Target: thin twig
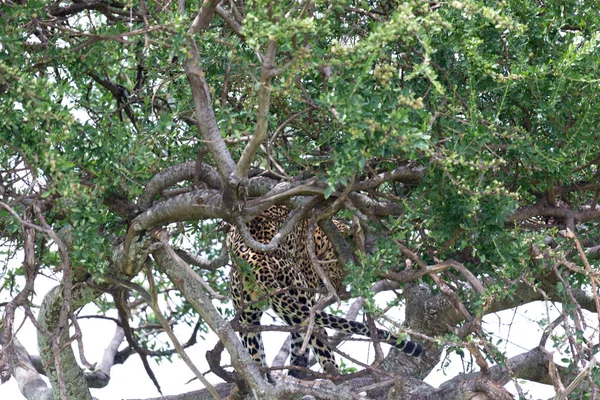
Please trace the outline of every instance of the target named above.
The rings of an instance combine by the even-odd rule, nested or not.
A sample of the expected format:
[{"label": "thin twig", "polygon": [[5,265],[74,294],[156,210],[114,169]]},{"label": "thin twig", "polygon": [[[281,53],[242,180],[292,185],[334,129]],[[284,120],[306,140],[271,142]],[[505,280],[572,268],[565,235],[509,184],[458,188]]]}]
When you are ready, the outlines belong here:
[{"label": "thin twig", "polygon": [[[574,240],[577,249],[586,269],[587,274],[590,278],[591,288],[592,286],[592,292],[596,308],[598,321],[600,327],[600,300],[598,296],[597,285],[597,273],[593,271],[591,267],[583,249],[577,237],[574,232],[567,228],[566,237]],[[599,335],[600,337],[600,330]]]}]

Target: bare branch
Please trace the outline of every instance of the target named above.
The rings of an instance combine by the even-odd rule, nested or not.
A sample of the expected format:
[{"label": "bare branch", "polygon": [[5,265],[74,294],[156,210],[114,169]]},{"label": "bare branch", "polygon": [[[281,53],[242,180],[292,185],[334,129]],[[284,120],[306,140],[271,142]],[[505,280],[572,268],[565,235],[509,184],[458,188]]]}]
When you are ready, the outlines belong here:
[{"label": "bare branch", "polygon": [[183,260],[189,264],[200,267],[200,268],[213,271],[219,268],[225,266],[229,262],[229,258],[226,246],[224,243],[222,246],[221,254],[217,258],[210,260],[196,255],[188,252],[181,249],[175,249],[175,251]]},{"label": "bare branch", "polygon": [[235,164],[218,127],[214,113],[209,87],[205,79],[204,73],[201,68],[201,58],[196,44],[193,39],[193,35],[207,29],[214,15],[216,7],[221,0],[210,0],[199,12],[190,28],[190,33],[192,36],[189,41],[189,57],[184,61],[183,65],[191,88],[195,106],[195,110],[197,117],[196,124],[200,133],[205,141],[208,148],[215,161],[216,167],[223,182],[236,186],[238,182],[228,182],[235,169]]},{"label": "bare branch", "polygon": [[590,280],[594,301],[596,308],[596,312],[599,323],[600,327],[600,300],[598,297],[598,292],[597,288],[598,280],[597,272],[593,271],[582,247],[577,237],[574,232],[567,228],[566,237],[573,239],[579,254],[585,266],[586,273]]},{"label": "bare branch", "polygon": [[[35,260],[35,225],[31,222],[33,217],[32,211],[29,207],[24,213],[24,217],[22,221],[24,259],[23,264],[26,282],[24,287],[5,307],[4,316],[0,325],[3,329],[2,336],[2,348],[0,362],[0,383],[4,383],[10,379],[11,371],[15,369],[15,361],[14,347],[12,346],[13,334],[13,326],[16,308],[22,305],[27,306],[27,302],[34,289],[34,283],[37,272]],[[20,219],[17,213],[9,207],[5,205],[8,211],[19,219]]]},{"label": "bare branch", "polygon": [[518,209],[508,216],[505,224],[511,226],[516,222],[522,221],[539,216],[544,217],[554,217],[563,219],[567,221],[571,221],[586,222],[600,217],[600,208],[579,211],[557,206],[555,208],[549,204],[546,197],[544,197],[536,204]]},{"label": "bare branch", "polygon": [[22,344],[15,337],[11,346],[13,346],[15,352],[16,360],[14,368],[12,372],[20,387],[25,398],[29,399],[50,400],[54,400],[53,390],[46,383],[34,367],[30,360],[29,354]]},{"label": "bare branch", "polygon": [[242,238],[247,245],[254,250],[262,252],[269,252],[275,250],[279,244],[296,226],[302,220],[306,218],[309,212],[321,199],[315,197],[307,202],[303,205],[290,212],[286,220],[278,231],[267,244],[259,242],[253,238],[248,229],[244,220],[239,215],[235,221],[235,227],[236,231]]},{"label": "bare branch", "polygon": [[125,336],[124,331],[120,326],[117,326],[112,339],[107,348],[106,348],[100,363],[93,372],[86,372],[85,377],[89,386],[93,388],[101,388],[107,386],[110,380],[110,371],[115,363],[115,358],[118,352],[119,347],[123,341]]},{"label": "bare branch", "polygon": [[[70,344],[66,314],[64,310],[65,298],[64,292],[59,285],[47,292],[42,303],[39,314],[38,323],[53,335],[48,337],[41,331],[38,335],[38,343],[41,358],[45,367],[45,370],[54,390],[55,399],[61,398],[59,387],[63,386],[62,395],[67,396],[66,391],[67,389],[69,398],[86,399],[92,399],[85,378],[78,364]],[[86,304],[98,294],[95,290],[79,284],[71,293],[71,301],[68,308],[74,310],[79,308]],[[63,379],[63,384],[58,382]]]},{"label": "bare branch", "polygon": [[67,6],[59,7],[57,2],[49,8],[49,14],[56,17],[66,17],[85,11],[92,10],[96,10],[100,12],[110,19],[115,20],[114,16],[117,15],[125,19],[125,18],[129,20],[131,17],[140,18],[140,15],[138,11],[134,9],[123,9],[123,6],[114,2],[96,1],[92,0],[90,1],[79,2]]},{"label": "bare branch", "polygon": [[173,166],[162,171],[155,175],[147,184],[138,201],[138,206],[143,209],[149,207],[154,199],[162,192],[172,186],[182,181],[194,179],[197,171],[198,173],[198,179],[207,184],[208,188],[217,190],[221,189],[221,184],[217,172],[210,166],[204,163],[201,164],[199,171],[196,170],[196,162],[192,161]]},{"label": "bare branch", "polygon": [[555,400],[565,400],[568,398],[569,394],[573,392],[581,383],[584,379],[588,377],[592,369],[597,363],[597,359],[594,357],[592,357],[592,360],[583,368],[581,370],[573,380],[567,387],[563,392],[559,392],[555,398]]},{"label": "bare branch", "polygon": [[[203,290],[198,281],[199,277],[169,246],[161,246],[154,250],[152,254],[162,272],[167,274],[169,278],[177,287],[192,306],[215,333],[219,336],[230,355],[234,367],[260,398],[275,398],[273,390],[262,377],[257,367],[229,324],[222,317],[212,304],[211,300]],[[165,232],[157,232],[158,240],[167,241]]]},{"label": "bare branch", "polygon": [[243,39],[245,38],[245,36],[242,32],[242,25],[233,18],[226,10],[219,6],[217,6],[216,9],[216,13],[226,22],[236,35],[237,35]]},{"label": "bare branch", "polygon": [[154,227],[174,222],[188,220],[214,218],[227,219],[221,209],[221,196],[220,192],[206,189],[194,191],[171,198],[157,204],[146,212],[141,214],[132,221],[132,225],[135,232],[139,232],[150,229]]},{"label": "bare branch", "polygon": [[356,183],[352,189],[356,191],[363,191],[375,188],[383,183],[391,181],[400,181],[412,184],[417,184],[422,180],[423,172],[423,168],[421,167],[416,168],[403,166],[390,171],[379,174],[372,178]]},{"label": "bare branch", "polygon": [[[179,355],[196,377],[207,389],[211,394],[215,400],[221,400],[220,396],[209,381],[204,376],[198,369],[189,357],[174,333],[159,307],[158,302],[156,286],[150,269],[147,269],[147,278],[150,288],[150,298],[148,303],[151,307],[160,322],[162,327],[169,337]],[[163,242],[163,246],[169,246],[168,243]]]},{"label": "bare branch", "polygon": [[194,34],[198,33],[207,29],[210,23],[214,17],[216,7],[220,2],[222,0],[210,0],[205,3],[196,16],[190,28],[190,34]]},{"label": "bare branch", "polygon": [[261,70],[260,85],[258,97],[258,108],[255,132],[253,136],[246,146],[237,164],[235,173],[239,180],[243,180],[247,175],[249,167],[262,143],[266,138],[268,123],[267,119],[269,112],[270,105],[271,89],[270,85],[273,77],[277,75],[278,72],[275,67],[275,59],[277,48],[277,41],[273,39],[269,41],[266,56],[261,60]]}]

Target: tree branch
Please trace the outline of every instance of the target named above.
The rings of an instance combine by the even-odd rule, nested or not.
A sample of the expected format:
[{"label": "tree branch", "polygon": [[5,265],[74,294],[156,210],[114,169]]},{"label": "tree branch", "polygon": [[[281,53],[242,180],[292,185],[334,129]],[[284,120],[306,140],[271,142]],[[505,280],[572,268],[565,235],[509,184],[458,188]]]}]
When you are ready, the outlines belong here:
[{"label": "tree branch", "polygon": [[[38,332],[38,344],[41,356],[47,375],[51,382],[54,392],[55,399],[66,398],[83,400],[92,398],[89,391],[84,375],[78,364],[70,344],[68,327],[63,320],[62,316],[65,299],[60,286],[56,286],[46,294],[41,306],[38,322],[45,330],[52,333],[52,336],[46,336],[43,332]],[[97,292],[85,286],[79,286],[73,290],[71,309],[78,309],[96,297]],[[59,353],[55,358],[57,345]],[[64,381],[59,384],[60,379]]]},{"label": "tree branch", "polygon": [[240,235],[245,243],[254,250],[262,252],[269,252],[275,250],[281,241],[284,240],[286,236],[292,232],[296,225],[306,218],[309,212],[321,199],[315,197],[303,205],[291,211],[279,230],[268,243],[263,243],[253,238],[244,221],[241,216],[236,217],[235,224],[236,233]]},{"label": "tree branch", "polygon": [[191,88],[197,117],[196,124],[199,131],[205,141],[208,148],[215,161],[216,166],[222,181],[224,187],[227,191],[229,185],[235,187],[239,183],[234,181],[228,182],[235,170],[235,164],[218,127],[212,105],[209,87],[205,79],[204,73],[201,68],[201,58],[196,44],[193,38],[195,34],[207,29],[214,15],[216,7],[221,0],[210,0],[199,12],[190,28],[191,37],[189,41],[189,57],[182,63]]},{"label": "tree branch", "polygon": [[90,388],[101,388],[107,386],[110,380],[110,371],[115,363],[115,359],[118,352],[118,349],[125,337],[124,330],[119,326],[117,326],[112,339],[107,348],[106,348],[101,361],[94,371],[85,373],[86,380]]},{"label": "tree branch", "polygon": [[67,17],[82,12],[82,11],[95,10],[101,13],[107,17],[107,19],[118,22],[119,18],[115,18],[114,15],[118,15],[121,20],[125,20],[130,21],[132,17],[135,17],[137,21],[141,20],[141,16],[138,10],[130,8],[131,9],[124,9],[124,5],[116,2],[96,1],[86,1],[80,2],[62,7],[57,6],[56,4],[50,7],[49,14],[56,17]]},{"label": "tree branch", "polygon": [[268,117],[270,105],[271,87],[270,87],[272,79],[278,72],[275,67],[275,59],[277,48],[277,40],[271,39],[268,44],[266,55],[261,61],[261,67],[260,86],[258,96],[258,107],[256,127],[254,134],[244,149],[242,154],[237,164],[235,174],[240,181],[247,178],[248,171],[249,167],[266,136],[268,125],[267,117]]},{"label": "tree branch", "polygon": [[181,221],[213,218],[217,218],[227,220],[228,218],[221,209],[221,196],[220,192],[213,190],[206,189],[185,193],[158,203],[134,219],[131,225],[135,233],[149,230],[154,227],[170,223]]},{"label": "tree branch", "polygon": [[226,246],[225,244],[222,244],[221,254],[215,259],[206,259],[181,249],[175,249],[175,252],[186,262],[191,265],[197,266],[203,269],[214,271],[224,266],[229,262],[229,258]]},{"label": "tree branch", "polygon": [[372,178],[358,182],[351,188],[355,191],[364,191],[373,189],[385,182],[394,181],[399,181],[410,184],[417,184],[422,180],[424,168],[422,167],[412,167],[402,166],[391,171],[381,173]]},{"label": "tree branch", "polygon": [[227,24],[233,31],[236,35],[245,40],[245,36],[242,32],[242,25],[235,20],[226,10],[219,6],[216,7],[216,12]]},{"label": "tree branch", "polygon": [[195,160],[170,167],[158,173],[148,182],[138,200],[138,206],[143,209],[148,208],[156,197],[165,190],[178,183],[187,180],[191,180],[195,178],[196,172],[198,172],[198,179],[206,184],[209,189],[220,190],[221,186],[219,176],[214,168],[202,162],[199,170],[196,169],[197,166]]},{"label": "tree branch", "polygon": [[[257,366],[253,361],[245,348],[236,336],[234,331],[228,323],[222,317],[212,304],[210,297],[206,294],[198,281],[199,277],[169,246],[161,246],[152,252],[153,256],[157,263],[160,271],[166,274],[192,306],[215,333],[219,336],[230,355],[234,367],[259,398],[275,398],[272,387],[262,378]],[[164,243],[168,240],[165,232],[156,232],[157,238]]]},{"label": "tree branch", "polygon": [[20,391],[27,400],[54,400],[53,389],[49,387],[36,370],[30,359],[28,352],[15,336],[12,340],[11,346],[13,346],[16,359],[12,373],[18,383]]},{"label": "tree branch", "polygon": [[576,211],[571,209],[555,206],[551,206],[548,202],[547,198],[543,197],[536,204],[518,209],[508,216],[505,225],[509,226],[513,226],[515,222],[525,221],[525,220],[536,217],[554,217],[563,219],[567,221],[572,220],[570,221],[586,222],[600,217],[600,208]]}]

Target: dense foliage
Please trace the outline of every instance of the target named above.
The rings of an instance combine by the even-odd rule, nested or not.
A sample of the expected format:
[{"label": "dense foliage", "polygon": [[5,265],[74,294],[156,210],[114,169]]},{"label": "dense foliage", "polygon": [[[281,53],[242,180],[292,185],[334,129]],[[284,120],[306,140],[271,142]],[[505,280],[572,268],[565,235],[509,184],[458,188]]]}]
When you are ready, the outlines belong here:
[{"label": "dense foliage", "polygon": [[[600,142],[597,129],[600,118],[600,16],[595,0],[418,1],[208,1],[204,3],[166,0],[61,2],[4,0],[0,13],[0,228],[1,246],[0,289],[4,297],[1,370],[3,381],[24,365],[12,340],[14,309],[29,308],[35,279],[39,274],[56,276],[62,284],[47,295],[38,316],[41,355],[56,398],[91,398],[81,370],[63,350],[79,307],[95,301],[100,313],[119,317],[129,346],[125,353],[139,352],[144,358],[174,354],[176,350],[158,349],[143,327],[189,324],[218,333],[238,375],[230,375],[215,366],[213,372],[238,386],[240,393],[259,392],[268,397],[311,395],[339,399],[389,373],[404,377],[405,385],[375,387],[368,395],[382,399],[388,389],[398,398],[459,398],[473,392],[490,399],[507,398],[505,383],[522,379],[551,384],[565,398],[597,398],[599,374],[593,363],[600,327],[588,317],[600,311],[598,292]],[[305,217],[319,220],[347,268],[345,300],[361,296],[369,316],[425,345],[428,354],[418,362],[394,351],[365,373],[347,376],[339,390],[270,385],[247,360],[230,327],[212,305],[211,297],[226,302],[228,266],[222,245],[227,223],[238,226],[274,203],[299,207]],[[539,320],[546,330],[539,347],[524,352],[521,358],[507,359],[480,324],[485,315],[539,300],[560,304],[561,315],[556,321]],[[473,357],[480,372],[435,388],[421,382],[440,360],[443,348]],[[371,299],[386,279],[406,307],[406,321],[390,319]],[[348,225],[354,235],[340,235],[328,222],[333,215]],[[542,348],[556,346],[565,359],[557,366]],[[223,318],[234,318],[224,307]]]}]

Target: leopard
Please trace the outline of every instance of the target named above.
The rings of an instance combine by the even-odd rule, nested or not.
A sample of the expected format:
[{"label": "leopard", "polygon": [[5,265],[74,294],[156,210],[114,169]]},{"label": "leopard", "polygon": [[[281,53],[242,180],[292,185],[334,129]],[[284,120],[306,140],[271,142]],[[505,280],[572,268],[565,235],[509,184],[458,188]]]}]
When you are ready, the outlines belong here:
[{"label": "leopard", "polygon": [[[227,233],[227,244],[233,263],[230,273],[230,296],[241,325],[259,325],[263,312],[270,308],[289,326],[307,325],[312,308],[316,303],[318,293],[326,288],[310,260],[307,245],[308,220],[304,219],[298,223],[273,251],[263,252],[252,249],[234,226]],[[371,338],[392,345],[410,356],[421,357],[425,351],[420,344],[404,339],[384,329],[372,329],[366,324],[320,311],[314,311],[314,329],[310,334],[308,344],[324,372],[335,376],[341,372],[335,359],[333,348],[328,341],[325,328],[348,334],[354,334]],[[266,244],[279,232],[291,210],[287,206],[277,205],[268,208],[245,225],[255,241]],[[338,260],[331,242],[321,228],[317,227],[314,234],[314,252],[335,291],[341,289],[345,275],[343,266]],[[306,378],[305,368],[309,367],[309,355],[302,349],[305,338],[301,332],[291,332],[290,365],[296,367],[289,370],[288,375],[298,378]],[[251,332],[241,329],[240,339],[255,363],[262,367],[267,367],[263,341],[260,331]],[[347,232],[350,228],[334,219],[337,229]]]}]

